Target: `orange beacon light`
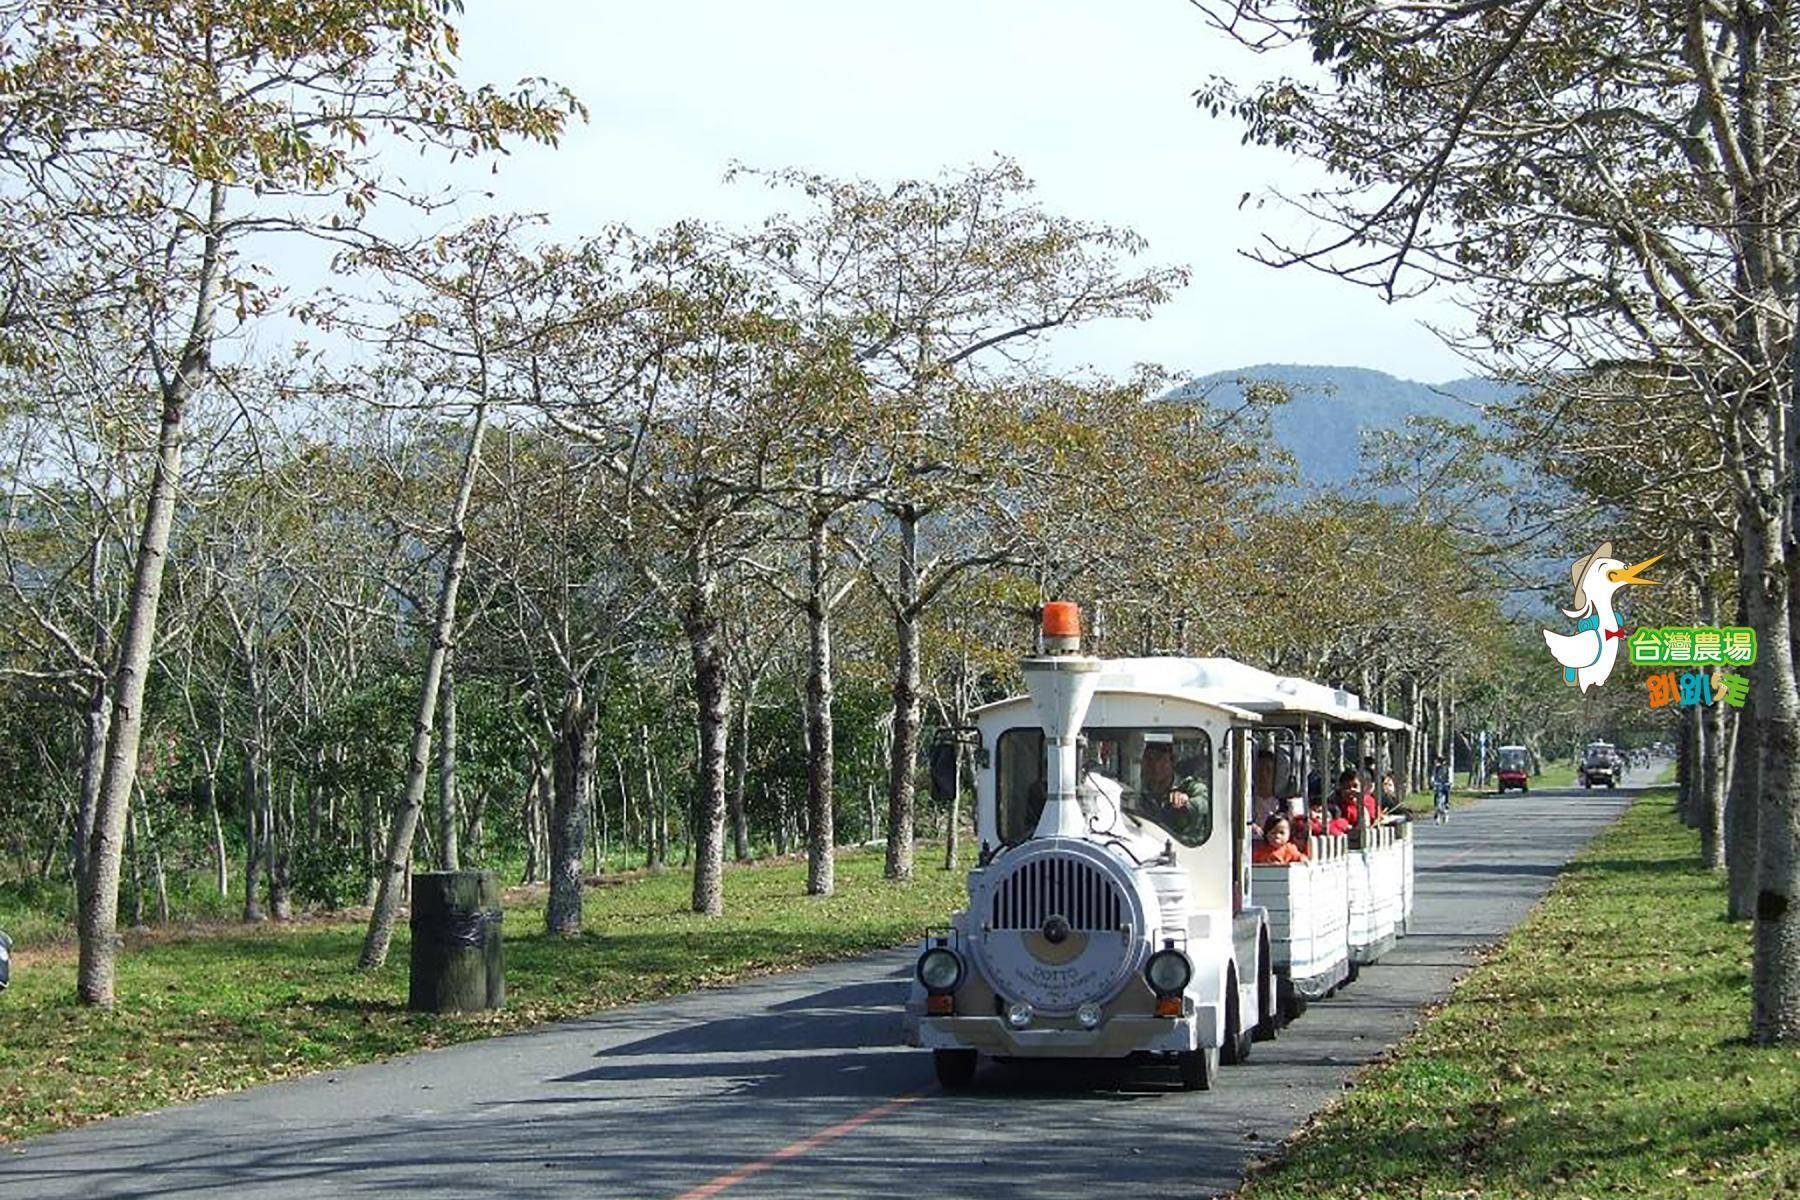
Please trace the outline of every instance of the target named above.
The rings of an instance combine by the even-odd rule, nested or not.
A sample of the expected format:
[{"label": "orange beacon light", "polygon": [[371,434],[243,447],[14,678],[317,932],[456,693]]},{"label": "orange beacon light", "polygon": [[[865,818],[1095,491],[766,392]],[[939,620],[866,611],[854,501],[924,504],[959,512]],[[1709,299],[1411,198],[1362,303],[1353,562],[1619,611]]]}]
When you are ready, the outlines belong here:
[{"label": "orange beacon light", "polygon": [[1067,601],[1047,601],[1042,608],[1041,624],[1045,652],[1050,653],[1073,653],[1078,650],[1080,635],[1080,609],[1077,604]]}]

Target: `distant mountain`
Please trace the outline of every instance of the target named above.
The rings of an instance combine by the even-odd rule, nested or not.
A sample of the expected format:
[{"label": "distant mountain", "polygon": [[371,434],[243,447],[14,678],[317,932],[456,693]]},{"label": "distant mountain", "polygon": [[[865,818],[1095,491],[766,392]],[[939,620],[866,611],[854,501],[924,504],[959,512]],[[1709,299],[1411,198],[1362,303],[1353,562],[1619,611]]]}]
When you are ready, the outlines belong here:
[{"label": "distant mountain", "polygon": [[1516,396],[1518,386],[1473,376],[1439,385],[1423,384],[1367,368],[1287,364],[1265,364],[1206,375],[1173,394],[1177,397],[1202,393],[1225,405],[1242,398],[1241,381],[1272,381],[1286,386],[1292,398],[1273,412],[1271,422],[1276,440],[1296,458],[1300,480],[1313,486],[1342,484],[1353,478],[1362,455],[1362,435],[1367,432],[1404,429],[1409,417],[1428,416],[1466,423],[1480,423],[1480,406]]}]

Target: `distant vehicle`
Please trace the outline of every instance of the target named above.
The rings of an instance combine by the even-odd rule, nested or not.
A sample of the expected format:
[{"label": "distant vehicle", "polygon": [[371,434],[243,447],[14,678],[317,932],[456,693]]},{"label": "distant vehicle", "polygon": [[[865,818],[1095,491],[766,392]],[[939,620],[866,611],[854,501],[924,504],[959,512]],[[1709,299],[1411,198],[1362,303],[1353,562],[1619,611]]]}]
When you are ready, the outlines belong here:
[{"label": "distant vehicle", "polygon": [[1619,780],[1619,755],[1611,743],[1595,742],[1589,744],[1584,750],[1578,769],[1579,782],[1586,788],[1602,785],[1610,789],[1617,787]]},{"label": "distant vehicle", "polygon": [[1505,745],[1497,749],[1497,768],[1498,790],[1503,794],[1513,787],[1524,792],[1529,792],[1528,775],[1529,752],[1525,746]]}]

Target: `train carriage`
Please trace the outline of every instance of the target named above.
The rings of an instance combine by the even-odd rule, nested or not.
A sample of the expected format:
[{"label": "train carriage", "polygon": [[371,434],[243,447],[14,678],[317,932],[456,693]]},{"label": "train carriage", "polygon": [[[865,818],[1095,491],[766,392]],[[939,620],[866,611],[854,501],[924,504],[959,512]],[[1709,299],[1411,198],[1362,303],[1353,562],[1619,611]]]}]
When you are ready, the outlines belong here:
[{"label": "train carriage", "polygon": [[1277,745],[1285,747],[1291,791],[1331,731],[1405,728],[1359,707],[1354,696],[1224,659],[1102,659],[1081,655],[1073,606],[1046,605],[1045,652],[1023,662],[1028,692],[981,708],[963,737],[974,749],[979,860],[968,879],[969,905],[923,944],[904,1020],[908,1043],[932,1049],[940,1081],[953,1088],[971,1082],[981,1053],[1000,1058],[1165,1056],[1189,1088],[1211,1087],[1220,1064],[1241,1061],[1310,998],[1322,997],[1393,943],[1409,912],[1411,865],[1409,831],[1384,825],[1311,839],[1311,859],[1292,866],[1252,866],[1251,816],[1265,779],[1253,777]]}]

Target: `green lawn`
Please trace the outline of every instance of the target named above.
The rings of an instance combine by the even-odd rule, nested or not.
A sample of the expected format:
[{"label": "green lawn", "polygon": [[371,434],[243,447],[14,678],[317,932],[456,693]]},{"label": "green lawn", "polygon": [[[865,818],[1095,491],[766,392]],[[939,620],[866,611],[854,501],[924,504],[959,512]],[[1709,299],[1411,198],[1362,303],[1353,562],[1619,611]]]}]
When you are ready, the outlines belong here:
[{"label": "green lawn", "polygon": [[840,851],[834,897],[805,897],[803,860],[728,869],[725,917],[709,919],[688,912],[692,877],[678,870],[588,891],[583,935],[565,940],[542,933],[543,900],[508,903],[506,921],[507,1008],[498,1013],[439,1017],[405,1011],[409,938],[403,921],[384,970],[364,973],[354,967],[364,928],[360,922],[318,922],[172,935],[128,950],[120,961],[117,1010],[109,1014],[74,1004],[74,954],[64,947],[27,951],[17,960],[12,989],[0,997],[0,1141],[308,1072],[489,1035],[615,1005],[724,983],[747,973],[800,965],[904,943],[946,918],[963,901],[965,871],[946,872],[934,866],[932,846],[921,844],[915,881],[900,885],[883,880],[881,850]]},{"label": "green lawn", "polygon": [[1533,913],[1412,1037],[1311,1124],[1240,1192],[1242,1199],[1586,1197],[1773,1197],[1800,1194],[1800,1052],[1748,1046],[1748,948],[1747,928],[1724,921],[1723,882],[1695,868],[1697,837],[1674,818],[1668,790],[1650,792],[1581,854]]}]

